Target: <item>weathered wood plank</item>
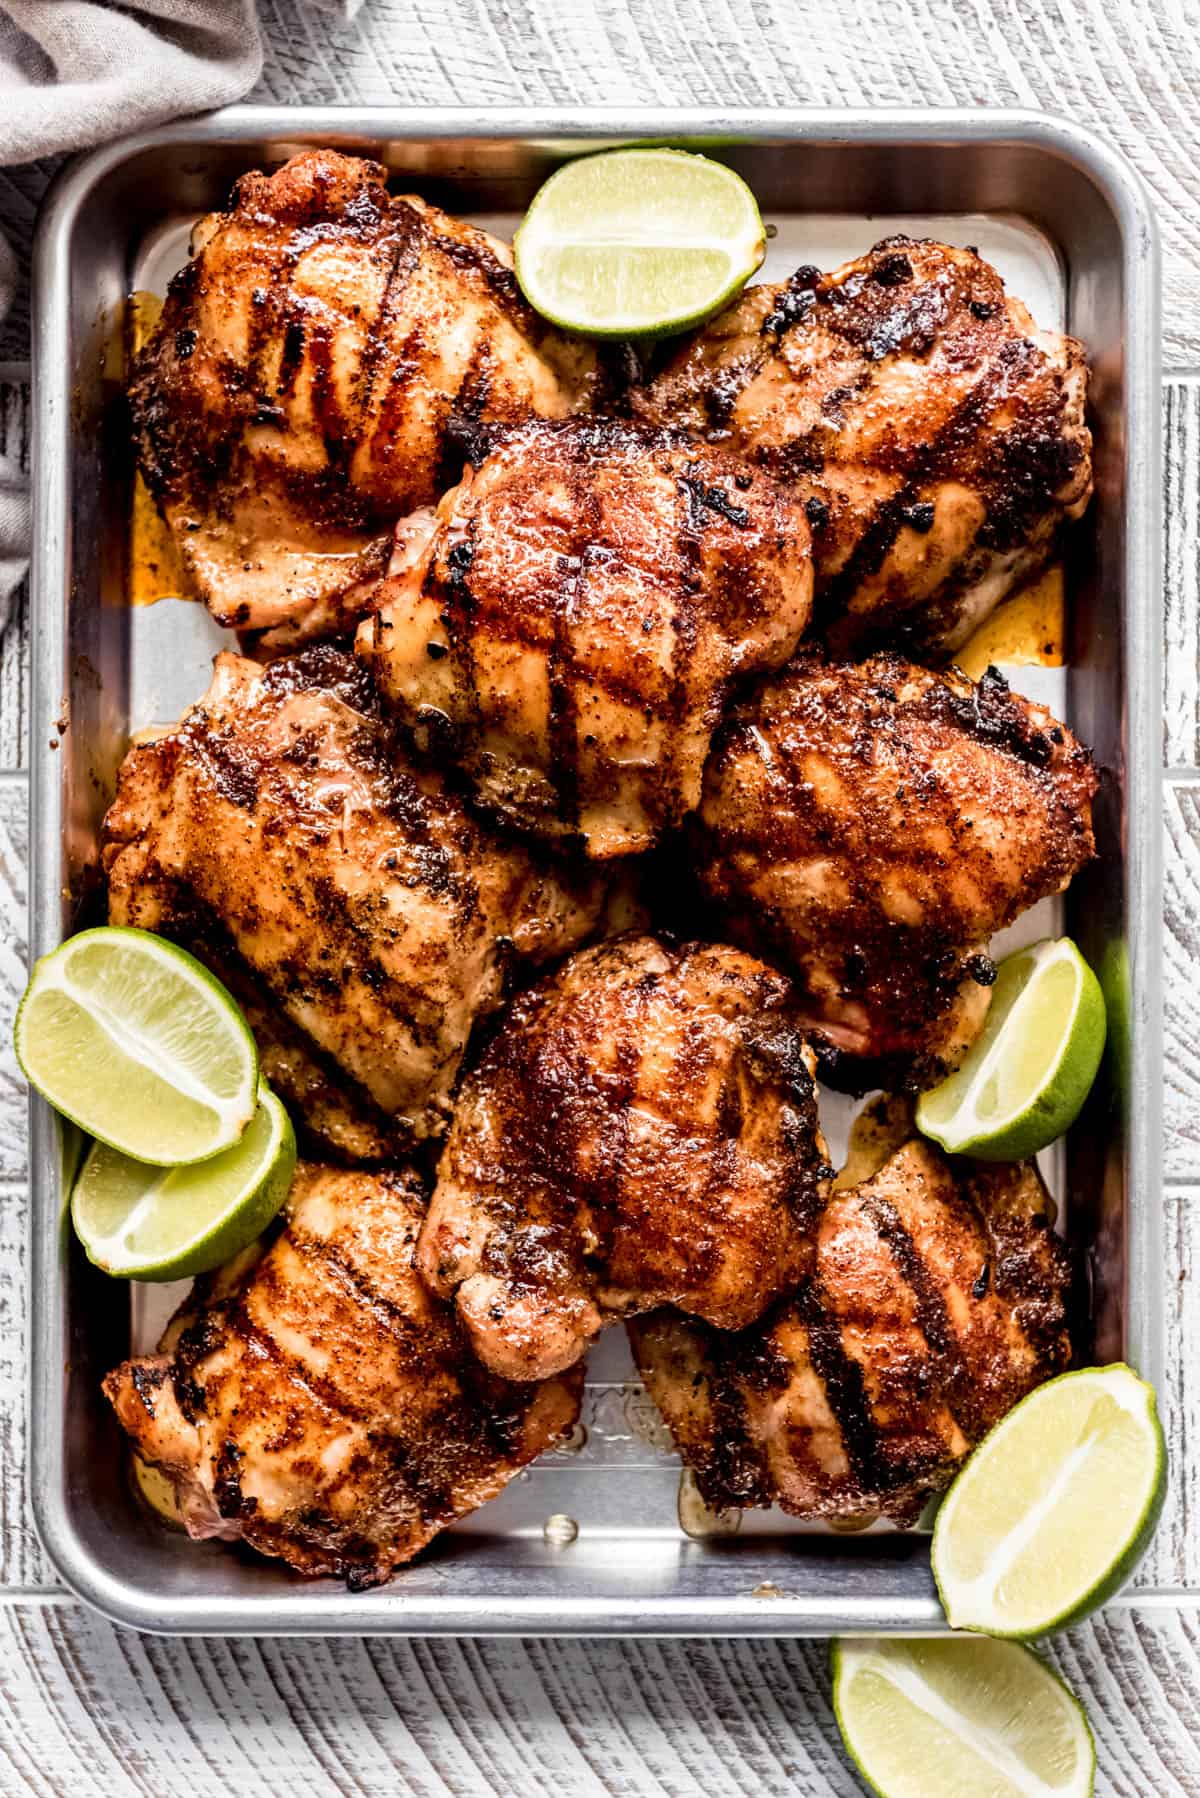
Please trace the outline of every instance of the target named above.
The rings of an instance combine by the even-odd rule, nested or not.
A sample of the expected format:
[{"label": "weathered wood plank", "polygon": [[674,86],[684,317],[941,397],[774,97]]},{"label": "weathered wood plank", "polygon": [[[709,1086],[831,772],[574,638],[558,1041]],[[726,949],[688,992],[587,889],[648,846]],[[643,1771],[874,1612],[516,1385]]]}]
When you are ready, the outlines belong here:
[{"label": "weathered wood plank", "polygon": [[1190,1181],[1200,1176],[1200,952],[1200,777],[1168,780],[1165,798],[1165,924],[1163,949],[1165,985],[1165,1168],[1168,1181]]},{"label": "weathered wood plank", "polygon": [[1200,382],[1166,382],[1163,397],[1164,459],[1164,546],[1163,577],[1164,636],[1164,754],[1167,767],[1191,767],[1200,763],[1200,466]]},{"label": "weathered wood plank", "polygon": [[[229,1793],[303,1791],[313,1798],[437,1798],[552,1791],[560,1798],[609,1798],[646,1792],[668,1798],[853,1797],[862,1790],[842,1756],[829,1703],[826,1650],[821,1643],[629,1642],[164,1641],[116,1631],[77,1607],[15,1606],[0,1612],[0,1791],[58,1798],[140,1792],[150,1798],[228,1798]],[[1178,1614],[1114,1613],[1056,1642],[1050,1656],[1079,1692],[1086,1692],[1099,1753],[1098,1792],[1112,1798],[1188,1798],[1200,1789],[1196,1718],[1200,1703],[1200,1616],[1192,1609]]]},{"label": "weathered wood plank", "polygon": [[[28,583],[24,581],[13,599],[7,623],[0,635],[0,771],[21,767],[26,762],[27,712],[29,677]],[[0,383],[0,454],[15,458],[23,469],[29,466],[31,420],[30,394],[28,383]]]},{"label": "weathered wood plank", "polygon": [[0,1182],[24,1181],[27,1170],[27,1090],[12,1053],[12,1024],[18,999],[26,981],[27,935],[28,793],[24,775],[0,775]]},{"label": "weathered wood plank", "polygon": [[1164,1274],[1162,1305],[1165,1364],[1163,1381],[1158,1396],[1170,1459],[1168,1495],[1159,1527],[1135,1581],[1140,1588],[1200,1588],[1200,1188],[1173,1188],[1166,1193],[1163,1218]]}]

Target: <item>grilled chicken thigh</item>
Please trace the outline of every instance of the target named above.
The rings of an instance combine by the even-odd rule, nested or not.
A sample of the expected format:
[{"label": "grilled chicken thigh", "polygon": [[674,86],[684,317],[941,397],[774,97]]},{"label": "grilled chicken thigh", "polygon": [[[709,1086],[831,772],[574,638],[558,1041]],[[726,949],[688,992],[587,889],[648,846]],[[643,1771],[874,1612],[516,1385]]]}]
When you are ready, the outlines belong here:
[{"label": "grilled chicken thigh", "polygon": [[817,1232],[814,1267],[792,1293],[750,1329],[725,1333],[666,1309],[629,1323],[637,1365],[707,1503],[716,1509],[778,1505],[799,1517],[855,1520],[881,1513],[901,1524],[914,1523],[929,1496],[946,1485],[973,1445],[1024,1393],[1068,1364],[1069,1257],[1050,1227],[1049,1200],[1032,1164],[950,1164],[929,1144],[915,1139],[892,1156],[871,1180],[831,1197]]},{"label": "grilled chicken thigh", "polygon": [[817,623],[836,648],[881,641],[944,654],[954,650],[1007,592],[1046,563],[1062,521],[1081,516],[1091,495],[1091,439],[1085,420],[1087,369],[1080,343],[1036,328],[1024,305],[1006,294],[998,273],[971,251],[894,236],[828,276],[804,266],[783,286],[757,285],[683,346],[636,401],[642,417],[684,427],[793,480],[813,522]]},{"label": "grilled chicken thigh", "polygon": [[1044,708],[1014,694],[994,669],[976,685],[956,670],[934,674],[890,653],[854,665],[808,649],[729,717],[713,744],[694,844],[701,881],[736,941],[777,955],[798,974],[830,1077],[853,1086],[927,1084],[958,1061],[982,1024],[994,969],[983,953],[989,937],[1042,897],[1061,891],[1095,853],[1090,808],[1097,782],[1090,755]]},{"label": "grilled chicken thigh", "polygon": [[447,1525],[496,1495],[519,1469],[570,1431],[578,1414],[582,1379],[574,1374],[537,1386],[510,1384],[487,1373],[474,1358],[451,1309],[431,1297],[413,1270],[413,1251],[425,1203],[416,1178],[402,1172],[350,1172],[300,1164],[288,1203],[285,1228],[273,1243],[199,1283],[156,1354],[126,1362],[107,1377],[104,1388],[140,1455],[171,1478],[190,1534],[238,1538],[308,1574],[341,1576],[357,1589],[383,1581]]},{"label": "grilled chicken thigh", "polygon": [[432,501],[457,477],[479,425],[589,409],[601,382],[594,349],[547,327],[521,299],[506,244],[412,196],[391,198],[380,165],[321,149],[298,154],[273,174],[250,173],[237,182],[229,207],[196,227],[193,259],[172,283],[159,325],[135,365],[129,390],[140,463],[196,588],[221,623],[267,636],[275,649],[347,627],[363,604],[362,588],[385,569],[394,520]]},{"label": "grilled chicken thigh", "polygon": [[607,419],[533,424],[510,435],[441,502],[432,539],[408,573],[387,581],[357,640],[385,695],[428,749],[459,759],[485,807],[506,821],[544,836],[578,838],[593,857],[642,851],[698,802],[704,757],[731,678],[784,663],[809,620],[812,587],[808,526],[802,508],[774,478],[700,445]]},{"label": "grilled chicken thigh", "polygon": [[540,1378],[571,1365],[608,1320],[669,1301],[726,1329],[745,1326],[801,1275],[829,1172],[817,1118],[812,1056],[796,1027],[790,987],[781,976],[734,949],[696,944],[677,947],[633,935],[587,949],[517,1000],[476,1068],[465,1078],[417,1253],[417,1267],[435,1292],[454,1299],[475,1350],[488,1367],[511,1378]]},{"label": "grilled chicken thigh", "polygon": [[129,752],[104,829],[110,922],[152,929],[180,940],[224,973],[233,966],[235,987],[285,1015],[283,1032],[268,1031],[268,1072],[315,1133],[354,1154],[354,1144],[303,1110],[316,1082],[328,1107],[339,1094],[359,1133],[376,1126],[376,1149],[443,1130],[458,1065],[474,1021],[499,1005],[513,958],[551,959],[581,942],[598,917],[603,894],[585,882],[577,885],[517,844],[502,842],[477,824],[436,774],[415,772],[398,759],[362,668],[350,657],[320,646],[262,668],[232,655],[219,656],[210,692],[170,733]]}]

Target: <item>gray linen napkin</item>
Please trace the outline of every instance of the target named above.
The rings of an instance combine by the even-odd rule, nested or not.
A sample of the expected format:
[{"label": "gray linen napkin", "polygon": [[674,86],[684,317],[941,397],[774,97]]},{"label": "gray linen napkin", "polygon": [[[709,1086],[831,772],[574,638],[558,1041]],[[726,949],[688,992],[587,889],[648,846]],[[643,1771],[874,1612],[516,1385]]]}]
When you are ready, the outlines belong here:
[{"label": "gray linen napkin", "polygon": [[[0,165],[21,164],[43,156],[81,149],[178,116],[205,110],[240,99],[255,85],[262,67],[262,46],[254,0],[128,0],[118,8],[97,0],[0,0]],[[7,621],[13,595],[27,568],[30,538],[30,509],[25,479],[12,459],[0,455],[0,630]],[[0,235],[0,319],[10,306],[17,269],[11,247]],[[352,17],[360,0],[296,0]]]}]

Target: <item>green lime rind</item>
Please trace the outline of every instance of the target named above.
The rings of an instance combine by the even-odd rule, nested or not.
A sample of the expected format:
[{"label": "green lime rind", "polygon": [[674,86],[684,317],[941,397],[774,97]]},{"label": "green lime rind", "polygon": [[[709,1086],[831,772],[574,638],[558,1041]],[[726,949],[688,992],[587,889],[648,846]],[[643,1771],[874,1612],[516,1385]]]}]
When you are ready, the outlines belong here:
[{"label": "green lime rind", "polygon": [[[1026,1646],[1011,1642],[945,1638],[918,1640],[887,1638],[834,1638],[830,1652],[833,1709],[845,1751],[867,1789],[879,1798],[958,1798],[979,1783],[964,1784],[949,1763],[967,1745],[959,1765],[966,1768],[969,1755],[989,1760],[989,1772],[998,1765],[1007,1776],[1013,1798],[1025,1791],[1045,1791],[1048,1781],[1026,1762],[1029,1778],[1021,1784],[1021,1740],[1010,1730],[989,1732],[979,1713],[1000,1683],[1011,1698],[1010,1713],[1027,1732],[1032,1719],[1045,1719],[1045,1745],[1055,1763],[1054,1791],[1064,1798],[1093,1798],[1096,1765],[1095,1742],[1085,1712],[1063,1679]],[[956,1667],[962,1672],[963,1697],[969,1700],[971,1683],[985,1696],[983,1706],[966,1703],[946,1717],[940,1741],[935,1732],[945,1696],[928,1682],[928,1667],[940,1663],[942,1674]],[[862,1673],[876,1673],[896,1690],[896,1701],[892,1715],[857,1695],[854,1684]],[[904,1702],[904,1690],[930,1707],[929,1714]],[[1062,1767],[1067,1747],[1073,1752],[1073,1766]]]},{"label": "green lime rind", "polygon": [[78,934],[36,963],[14,1021],[14,1047],[23,1075],[56,1110],[92,1137],[140,1161],[165,1166],[205,1161],[235,1143],[256,1111],[259,1058],[253,1037],[232,997],[202,964],[182,949],[144,930],[101,926]]},{"label": "green lime rind", "polygon": [[83,1165],[72,1196],[71,1219],[89,1260],[112,1276],[139,1281],[168,1281],[204,1274],[228,1262],[261,1235],[286,1200],[296,1167],[297,1147],[291,1120],[278,1097],[264,1083],[256,1114],[236,1145],[206,1162],[167,1169],[135,1161],[105,1144],[95,1143]]},{"label": "green lime rind", "polygon": [[[1078,1623],[1098,1609],[1128,1581],[1145,1552],[1159,1520],[1166,1497],[1168,1454],[1153,1389],[1122,1362],[1103,1367],[1075,1370],[1056,1377],[1029,1394],[981,1440],[948,1491],[936,1518],[931,1546],[931,1566],[944,1611],[953,1628],[1024,1642]],[[968,1599],[954,1562],[956,1537],[971,1530],[972,1518],[965,1506],[986,1504],[988,1492],[1012,1494],[1020,1483],[1020,1469],[1014,1462],[1022,1430],[1027,1430],[1036,1410],[1061,1403],[1055,1394],[1079,1395],[1078,1383],[1091,1381],[1108,1394],[1126,1414],[1140,1423],[1139,1449],[1144,1449],[1144,1476],[1120,1537],[1064,1604],[1049,1597],[1054,1588],[1052,1564],[1032,1583],[1048,1595],[1044,1610],[1006,1618],[996,1605],[986,1608]],[[1055,1500],[1042,1531],[1032,1537],[1023,1558],[1013,1564],[1029,1576],[1037,1572],[1037,1547],[1049,1543],[1048,1531],[1061,1519],[1069,1525],[1073,1545],[1087,1540],[1085,1508],[1079,1495],[1064,1493]],[[1106,1527],[1116,1515],[1118,1495],[1113,1481],[1100,1479],[1095,1496]],[[1065,1411],[1058,1441],[1067,1443],[1069,1419]],[[1047,1462],[1039,1457],[1035,1473],[1044,1473]]]},{"label": "green lime rind", "polygon": [[696,326],[730,303],[763,261],[767,239],[755,197],[742,178],[724,164],[690,151],[661,147],[635,147],[570,160],[549,177],[535,196],[513,240],[515,275],[528,303],[562,330],[597,338],[658,338]]},{"label": "green lime rind", "polygon": [[[1014,953],[1000,964],[992,1002],[983,1030],[959,1068],[918,1100],[916,1126],[949,1153],[1008,1162],[1033,1156],[1067,1131],[1081,1111],[1101,1066],[1107,1031],[1105,1000],[1098,979],[1073,942],[1066,938],[1045,941]],[[1047,1020],[1039,983],[1060,982],[1068,972],[1075,987],[1069,1011]],[[978,1101],[999,1078],[1016,1094],[1001,1117],[979,1114]],[[1024,1060],[1032,1060],[1037,1070],[1027,1078],[1019,1071]],[[1048,1029],[1058,1033],[1057,1041],[1045,1041]]]}]

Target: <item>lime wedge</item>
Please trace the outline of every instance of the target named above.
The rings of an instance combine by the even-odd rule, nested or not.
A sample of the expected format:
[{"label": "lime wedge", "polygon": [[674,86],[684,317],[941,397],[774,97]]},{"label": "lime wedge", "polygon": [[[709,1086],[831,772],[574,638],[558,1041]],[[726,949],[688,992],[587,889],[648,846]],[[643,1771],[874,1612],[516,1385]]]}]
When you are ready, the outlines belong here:
[{"label": "lime wedge", "polygon": [[1089,1798],[1094,1786],[1095,1752],[1085,1713],[1064,1683],[1031,1651],[1014,1643],[978,1640],[867,1638],[835,1641],[832,1652],[834,1709],[846,1748],[870,1788],[882,1798],[1062,1798]]},{"label": "lime wedge", "polygon": [[613,151],[568,162],[545,182],[530,206],[514,240],[516,276],[530,305],[564,329],[595,336],[650,337],[677,331],[704,319],[728,303],[760,265],[765,253],[765,232],[755,198],[745,182],[725,165],[696,154],[664,148]]},{"label": "lime wedge", "polygon": [[1079,1620],[1101,1604],[1131,1575],[1157,1523],[1165,1494],[1166,1452],[1152,1389],[1123,1364],[1062,1374],[1027,1396],[980,1443],[952,1485],[938,1513],[932,1543],[932,1565],[948,1620],[955,1627],[1006,1636],[1031,1637]]},{"label": "lime wedge", "polygon": [[148,932],[122,928],[101,928],[82,932],[36,963],[16,1016],[13,1044],[24,1076],[57,1109],[91,1135],[141,1161],[165,1165],[204,1160],[235,1143],[255,1112],[258,1081],[257,1054],[251,1034],[231,996],[192,956]]},{"label": "lime wedge", "polygon": [[258,1108],[237,1144],[202,1163],[166,1169],[131,1159],[103,1142],[94,1145],[85,1161],[72,1197],[72,1222],[90,1260],[110,1274],[134,1280],[171,1280],[197,1275],[224,1264],[259,1236],[286,1199],[296,1164],[296,1143],[288,1113],[275,1095],[263,1085]]},{"label": "lime wedge", "polygon": [[1099,982],[1073,942],[1065,938],[1044,941],[1010,955],[1000,965],[984,1029],[957,1070],[919,1099],[915,1115],[918,1129],[949,1151],[991,1160],[1014,1160],[1032,1156],[1065,1132],[1081,1110],[1099,1068],[1106,1036],[1105,1005]]}]

